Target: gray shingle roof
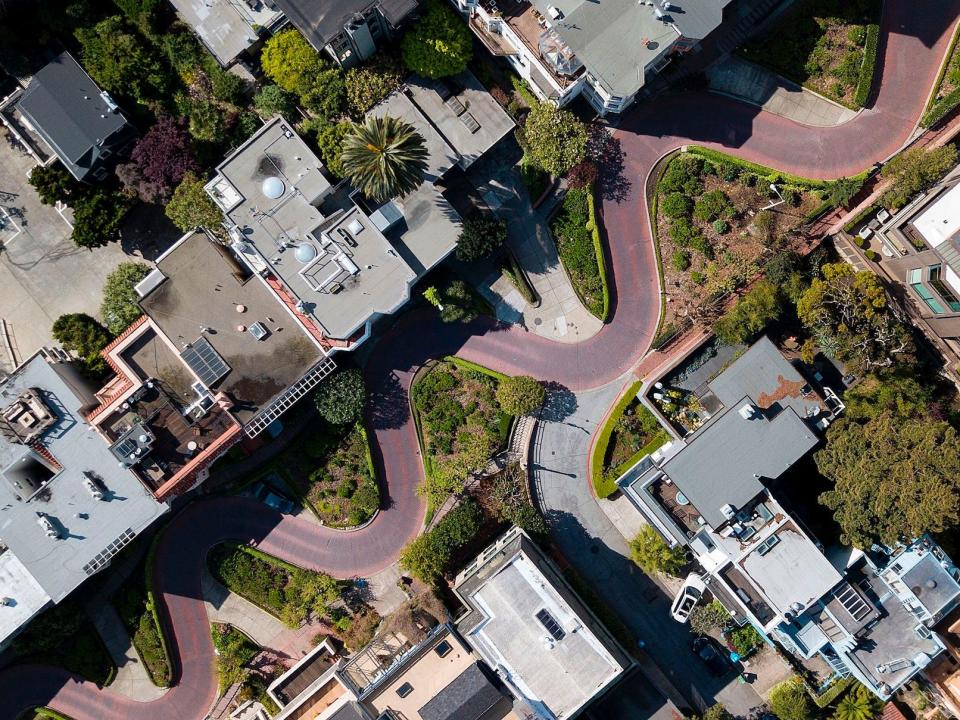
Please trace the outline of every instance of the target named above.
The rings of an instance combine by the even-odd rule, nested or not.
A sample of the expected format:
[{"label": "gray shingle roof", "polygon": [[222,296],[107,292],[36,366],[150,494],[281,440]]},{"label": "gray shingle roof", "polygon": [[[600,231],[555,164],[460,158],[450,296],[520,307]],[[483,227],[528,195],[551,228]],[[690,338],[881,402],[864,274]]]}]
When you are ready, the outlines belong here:
[{"label": "gray shingle roof", "polygon": [[498,703],[503,697],[484,674],[475,662],[417,711],[422,720],[476,720]]},{"label": "gray shingle roof", "polygon": [[102,151],[101,147],[113,135],[130,129],[125,118],[114,105],[101,95],[101,90],[69,53],[64,52],[34,75],[17,104],[18,109],[73,174],[81,180],[96,163]]}]

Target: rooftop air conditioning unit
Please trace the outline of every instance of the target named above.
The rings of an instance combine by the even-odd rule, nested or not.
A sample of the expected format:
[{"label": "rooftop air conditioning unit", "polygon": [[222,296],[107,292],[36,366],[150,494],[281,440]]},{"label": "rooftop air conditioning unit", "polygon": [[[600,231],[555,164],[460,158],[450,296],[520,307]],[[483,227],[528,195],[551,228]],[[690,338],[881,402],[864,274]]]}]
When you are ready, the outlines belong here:
[{"label": "rooftop air conditioning unit", "polygon": [[83,481],[84,486],[95,500],[103,500],[105,495],[101,487],[89,477],[85,477]]},{"label": "rooftop air conditioning unit", "polygon": [[734,506],[728,503],[722,506],[720,510],[724,517],[728,520],[732,520],[735,516],[736,512]]},{"label": "rooftop air conditioning unit", "polygon": [[248,332],[258,341],[263,341],[268,336],[269,332],[265,326],[259,321],[253,324],[248,328]]},{"label": "rooftop air conditioning unit", "polygon": [[740,408],[738,412],[741,417],[746,420],[752,420],[759,416],[759,411],[752,403],[747,403]]},{"label": "rooftop air conditioning unit", "polygon": [[38,513],[38,523],[44,531],[47,537],[56,539],[60,537],[60,533],[46,514]]}]

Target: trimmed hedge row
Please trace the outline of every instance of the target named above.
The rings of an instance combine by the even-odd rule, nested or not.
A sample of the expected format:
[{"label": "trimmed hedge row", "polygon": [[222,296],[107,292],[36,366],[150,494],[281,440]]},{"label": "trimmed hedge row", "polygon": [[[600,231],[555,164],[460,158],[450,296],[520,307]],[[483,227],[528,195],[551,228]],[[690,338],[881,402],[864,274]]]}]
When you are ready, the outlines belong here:
[{"label": "trimmed hedge row", "polygon": [[498,381],[506,380],[509,376],[468,360],[459,357],[454,355],[444,356],[443,360],[449,362],[463,369],[480,373],[490,377]]},{"label": "trimmed hedge row", "polygon": [[599,274],[602,287],[602,297],[603,307],[600,319],[604,323],[608,321],[610,306],[610,293],[606,267],[606,258],[600,234],[598,221],[596,216],[595,195],[592,185],[587,195],[589,218],[587,228],[591,233],[598,265]]},{"label": "trimmed hedge row", "polygon": [[824,692],[818,695],[814,694],[813,699],[816,705],[820,708],[825,708],[829,706],[848,690],[856,680],[851,676],[834,681]]},{"label": "trimmed hedge row", "polygon": [[[809,179],[781,172],[775,169],[745,160],[725,153],[701,146],[693,145],[687,148],[688,153],[701,157],[715,163],[721,163],[732,164],[762,177],[772,182],[778,179],[785,184],[811,189],[825,189],[830,185],[830,181]],[[861,173],[864,178],[866,173]]]},{"label": "trimmed hedge row", "polygon": [[636,397],[637,393],[643,385],[639,380],[632,383],[618,400],[598,433],[590,461],[590,471],[592,481],[597,497],[601,499],[606,498],[616,492],[618,488],[615,483],[604,476],[603,468],[604,460],[613,432],[619,419]]},{"label": "trimmed hedge row", "polygon": [[[161,682],[155,683],[160,687],[169,687],[173,680],[173,666],[168,638],[161,618],[157,608],[157,600],[153,589],[154,569],[155,558],[159,541],[163,534],[162,529],[152,538],[145,562],[145,576],[147,605],[156,628],[156,631],[160,641],[160,647],[165,658],[167,671],[164,677],[159,678]],[[157,681],[151,672],[151,680]]]},{"label": "trimmed hedge row", "polygon": [[864,48],[864,55],[854,96],[854,103],[859,107],[864,107],[869,99],[873,84],[877,55],[879,36],[879,24],[869,24],[866,29],[866,38]]}]

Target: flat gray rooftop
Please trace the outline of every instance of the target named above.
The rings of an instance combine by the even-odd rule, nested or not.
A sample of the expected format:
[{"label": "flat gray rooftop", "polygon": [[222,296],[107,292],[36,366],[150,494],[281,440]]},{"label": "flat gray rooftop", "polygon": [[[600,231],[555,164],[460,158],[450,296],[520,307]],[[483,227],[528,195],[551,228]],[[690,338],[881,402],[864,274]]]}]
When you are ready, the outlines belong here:
[{"label": "flat gray rooftop", "polygon": [[809,388],[809,384],[781,353],[769,338],[763,336],[729,366],[708,384],[710,388],[724,406],[730,407],[746,395],[750,397],[757,406],[765,410],[779,406],[792,408],[801,418],[818,414],[822,410],[820,398],[810,391],[805,397],[800,390],[804,388]]},{"label": "flat gray rooftop", "polygon": [[[466,71],[440,81],[431,81],[414,75],[408,82],[409,98],[459,155],[458,165],[465,170],[515,127],[513,120],[470,71]],[[476,131],[472,130],[466,123],[471,118],[476,121]]]},{"label": "flat gray rooftop", "polygon": [[434,183],[459,162],[459,156],[450,141],[442,135],[436,127],[430,123],[424,113],[413,100],[414,95],[412,90],[402,86],[369,111],[368,115],[376,117],[390,116],[404,120],[415,128],[424,139],[428,153],[427,166],[424,177],[426,183]]},{"label": "flat gray rooftop", "polygon": [[[569,717],[623,672],[623,668],[561,594],[530,557],[522,552],[511,551],[512,544],[505,549],[506,560],[484,578],[472,577],[458,587],[458,591],[465,593],[480,622],[463,627],[466,639],[491,667],[496,667],[508,675],[509,682],[519,688],[528,701],[541,702],[557,717]],[[559,640],[553,640],[537,616],[545,609],[564,633]]]},{"label": "flat gray rooftop", "polygon": [[744,572],[756,585],[773,606],[781,615],[795,603],[806,609],[839,583],[843,579],[812,541],[797,528],[791,521],[777,529],[775,533],[778,541],[763,554],[755,549],[739,562]]},{"label": "flat gray rooftop", "polygon": [[720,510],[727,504],[741,510],[764,489],[761,478],[776,479],[816,445],[819,439],[789,406],[771,419],[757,412],[752,419],[743,418],[739,409],[751,404],[750,398],[742,396],[739,402],[733,403],[694,436],[682,450],[663,465],[663,469],[711,527],[716,529],[729,520]]},{"label": "flat gray rooftop", "polygon": [[250,4],[241,0],[237,1],[225,0],[170,0],[181,16],[196,32],[206,46],[224,66],[228,65],[259,39],[253,26],[268,28],[280,19],[282,13],[277,9],[273,9],[263,0]]},{"label": "flat gray rooftop", "polygon": [[931,615],[935,617],[955,603],[960,592],[960,586],[954,578],[932,553],[928,552],[902,575],[903,582]]},{"label": "flat gray rooftop", "polygon": [[[236,274],[241,266],[232,256],[229,249],[209,241],[203,232],[189,235],[158,261],[157,267],[167,278],[141,301],[141,306],[171,342],[180,350],[204,337],[229,366],[229,372],[211,388],[223,392],[235,403],[231,412],[242,424],[307,372],[322,356],[321,351],[295,318],[291,316],[264,281],[255,275],[243,280]],[[257,340],[247,329],[258,321],[269,332],[265,339]],[[237,305],[245,307],[244,313],[237,312]]]},{"label": "flat gray rooftop", "polygon": [[42,609],[46,606],[50,599],[27,569],[11,551],[0,550],[0,596],[12,598],[15,604],[6,606],[0,614],[0,645]]},{"label": "flat gray rooftop", "polygon": [[[13,488],[0,476],[0,540],[7,545],[51,598],[57,603],[90,575],[84,568],[119,539],[130,539],[150,524],[168,508],[155,500],[133,473],[120,467],[103,437],[84,420],[81,409],[89,403],[89,397],[78,397],[72,388],[80,383],[75,370],[67,365],[52,366],[36,354],[0,387],[0,402],[7,403],[28,388],[40,388],[47,404],[57,417],[57,422],[38,441],[61,467],[47,485],[29,500],[21,501]],[[30,449],[0,437],[0,467],[5,467],[23,456]],[[43,512],[59,534],[60,538],[49,538],[37,518]],[[104,491],[103,499],[96,499],[84,482],[89,478],[94,478]]]}]

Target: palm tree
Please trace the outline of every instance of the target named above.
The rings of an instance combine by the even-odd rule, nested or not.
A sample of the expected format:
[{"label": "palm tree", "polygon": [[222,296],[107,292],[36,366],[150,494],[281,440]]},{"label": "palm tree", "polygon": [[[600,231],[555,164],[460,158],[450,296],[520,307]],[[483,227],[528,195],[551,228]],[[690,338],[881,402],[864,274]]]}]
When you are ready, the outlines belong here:
[{"label": "palm tree", "polygon": [[863,685],[858,685],[847,692],[837,705],[833,716],[834,720],[871,720],[877,716],[881,709],[881,703]]},{"label": "palm tree", "polygon": [[423,137],[407,122],[390,116],[378,117],[369,116],[363,124],[354,124],[344,139],[341,160],[345,174],[354,185],[366,195],[378,201],[383,201],[412,191],[422,182],[428,154]]}]

